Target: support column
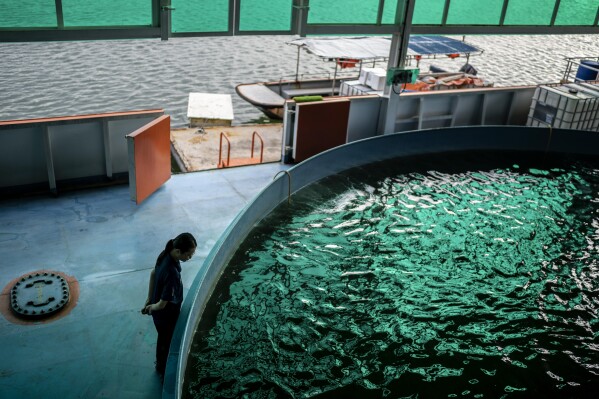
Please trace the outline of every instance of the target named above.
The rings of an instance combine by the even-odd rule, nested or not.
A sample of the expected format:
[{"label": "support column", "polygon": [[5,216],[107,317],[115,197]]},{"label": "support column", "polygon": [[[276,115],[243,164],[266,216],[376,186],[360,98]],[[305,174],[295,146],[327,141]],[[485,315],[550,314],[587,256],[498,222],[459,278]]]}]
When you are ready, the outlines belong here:
[{"label": "support column", "polygon": [[159,27],[160,25],[160,11],[161,7],[160,4],[160,0],[152,0],[151,8],[152,14],[152,27]]},{"label": "support column", "polygon": [[293,0],[292,19],[292,34],[296,34],[302,37],[306,37],[306,30],[308,18],[309,6],[309,0]]},{"label": "support column", "polygon": [[241,0],[229,0],[229,17],[228,30],[228,34],[234,36],[239,34],[240,30],[240,4],[239,4]]},{"label": "support column", "polygon": [[41,127],[44,143],[44,147],[46,160],[46,164],[48,179],[49,188],[53,195],[57,195],[57,189],[55,171],[53,159],[51,137],[50,131],[50,127],[46,124]]},{"label": "support column", "polygon": [[171,6],[171,0],[160,0],[160,20],[161,36],[161,40],[165,41],[169,38],[171,30],[171,12],[173,9]]},{"label": "support column", "polygon": [[[393,34],[388,64],[388,69],[393,68],[404,68],[407,53],[415,3],[415,0],[398,0],[395,22],[396,30]],[[386,84],[384,93],[388,100],[384,118],[383,131],[384,134],[393,133],[395,129],[396,110],[398,106],[399,99],[399,95],[395,93],[390,85]]]},{"label": "support column", "polygon": [[106,175],[111,180],[113,176],[112,163],[112,152],[110,138],[110,134],[109,123],[108,119],[104,118],[100,122],[102,125],[102,133],[103,137],[104,145],[105,165]]},{"label": "support column", "polygon": [[59,29],[63,29],[64,27],[64,20],[63,13],[62,0],[55,0],[55,5],[57,21],[57,28]]}]

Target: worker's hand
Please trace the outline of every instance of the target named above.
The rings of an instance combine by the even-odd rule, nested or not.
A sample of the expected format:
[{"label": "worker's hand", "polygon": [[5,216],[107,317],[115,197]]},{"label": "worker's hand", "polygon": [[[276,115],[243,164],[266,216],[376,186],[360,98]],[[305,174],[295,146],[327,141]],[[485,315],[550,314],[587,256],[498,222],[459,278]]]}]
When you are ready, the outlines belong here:
[{"label": "worker's hand", "polygon": [[151,305],[145,305],[147,306],[143,306],[145,307],[141,309],[141,313],[144,314],[151,315]]},{"label": "worker's hand", "polygon": [[147,308],[148,308],[148,305],[150,305],[150,298],[148,298],[145,302],[145,303],[142,309],[141,308],[141,313],[144,314],[150,314]]}]

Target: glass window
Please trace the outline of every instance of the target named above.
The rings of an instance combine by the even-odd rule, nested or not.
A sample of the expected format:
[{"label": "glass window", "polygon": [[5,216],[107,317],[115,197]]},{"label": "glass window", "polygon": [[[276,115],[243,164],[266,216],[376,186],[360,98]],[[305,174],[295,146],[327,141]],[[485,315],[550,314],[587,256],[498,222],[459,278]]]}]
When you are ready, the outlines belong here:
[{"label": "glass window", "polygon": [[395,19],[397,6],[397,0],[386,0],[384,6],[382,23],[385,24],[393,24],[395,23]]},{"label": "glass window", "polygon": [[308,24],[375,24],[377,21],[379,0],[310,0],[310,8],[308,16]]},{"label": "glass window", "polygon": [[584,25],[591,26],[594,24],[597,14],[599,6],[599,2],[596,0],[561,0],[560,6],[555,23],[555,25]]},{"label": "glass window", "polygon": [[172,32],[227,32],[229,29],[229,0],[172,0],[171,4],[175,9],[172,13]]},{"label": "glass window", "polygon": [[434,25],[439,25],[442,23],[443,13],[445,5],[445,0],[416,0],[414,11],[413,20],[413,24],[420,24],[425,25],[429,24]]},{"label": "glass window", "polygon": [[293,0],[271,0],[267,1],[261,0],[241,0],[240,9],[240,25],[239,29],[243,31],[288,31],[291,29],[292,7]]},{"label": "glass window", "polygon": [[447,22],[448,25],[453,24],[462,25],[499,25],[504,0],[451,0]]},{"label": "glass window", "polygon": [[504,24],[509,25],[550,25],[555,5],[555,0],[510,0],[508,6],[505,19]]},{"label": "glass window", "polygon": [[57,27],[57,22],[55,0],[12,0],[10,1],[3,1],[0,7],[0,28],[6,28],[42,27]]},{"label": "glass window", "polygon": [[99,26],[149,26],[152,22],[152,2],[145,0],[129,0],[125,1],[103,0],[62,0],[63,17],[65,26],[74,27]]}]

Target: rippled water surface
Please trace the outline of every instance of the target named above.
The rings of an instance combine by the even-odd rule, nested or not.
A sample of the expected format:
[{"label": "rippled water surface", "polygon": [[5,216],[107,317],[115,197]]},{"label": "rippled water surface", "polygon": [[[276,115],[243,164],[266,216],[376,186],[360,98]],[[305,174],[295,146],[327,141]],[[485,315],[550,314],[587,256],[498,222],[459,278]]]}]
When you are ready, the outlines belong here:
[{"label": "rippled water surface", "polygon": [[[295,74],[297,63],[297,47],[286,44],[295,36],[251,36],[172,38],[165,42],[158,40],[121,40],[60,42],[0,43],[0,120],[21,119],[160,108],[170,115],[172,127],[183,127],[188,125],[187,113],[189,92],[227,94],[231,95],[235,119],[234,124],[256,123],[264,114],[236,94],[235,87],[242,83],[288,79]],[[478,36],[472,35],[467,37],[468,42],[483,49],[484,53],[469,60],[483,78],[497,86],[524,85],[557,82],[562,78],[566,65],[563,57],[588,56],[597,57],[597,35],[584,35]],[[334,74],[334,62],[325,62],[306,52],[301,53],[300,74]],[[427,72],[431,63],[446,70],[457,71],[465,63],[464,59],[438,58],[429,62],[422,60],[420,69]],[[21,10],[20,3],[14,1],[16,10]]]},{"label": "rippled water surface", "polygon": [[525,155],[476,153],[445,156],[442,166],[422,159],[396,160],[358,169],[322,181],[293,196],[291,206],[282,205],[250,234],[230,263],[213,296],[195,338],[184,389],[188,398],[236,397],[256,398],[309,397],[327,398],[536,397],[595,397],[599,383],[599,352],[597,310],[599,303],[599,268],[597,262],[599,171],[587,161],[562,162]]}]

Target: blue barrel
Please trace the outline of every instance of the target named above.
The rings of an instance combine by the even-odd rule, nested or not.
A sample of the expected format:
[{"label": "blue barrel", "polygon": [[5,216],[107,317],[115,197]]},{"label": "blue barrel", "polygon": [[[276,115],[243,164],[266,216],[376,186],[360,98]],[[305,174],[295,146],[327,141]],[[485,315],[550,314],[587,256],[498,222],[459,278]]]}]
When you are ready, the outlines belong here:
[{"label": "blue barrel", "polygon": [[[575,80],[578,81],[597,80],[599,72],[596,70],[599,70],[599,62],[590,60],[582,60],[577,71]],[[587,68],[587,66],[596,69],[594,70]]]}]

